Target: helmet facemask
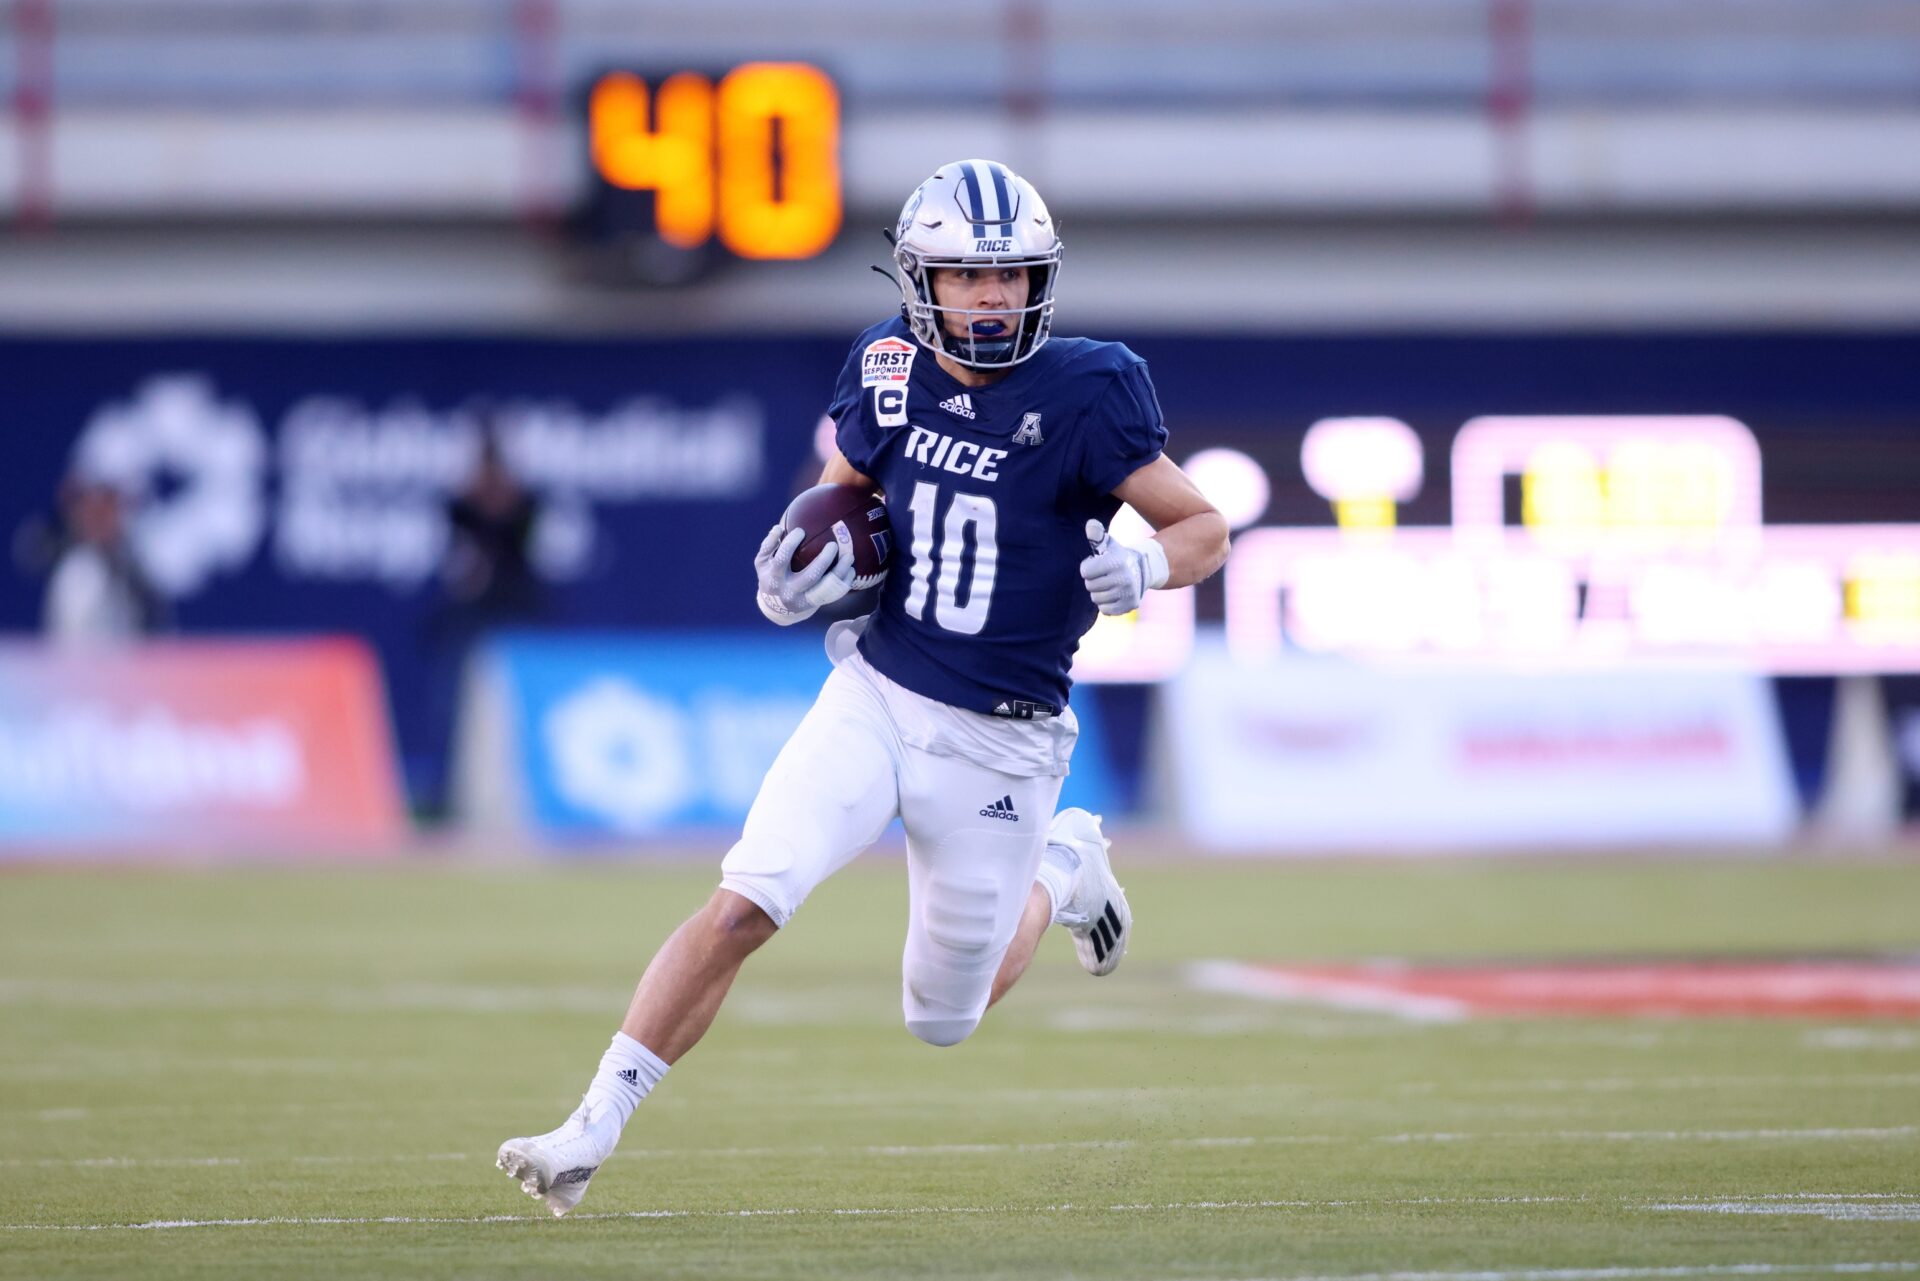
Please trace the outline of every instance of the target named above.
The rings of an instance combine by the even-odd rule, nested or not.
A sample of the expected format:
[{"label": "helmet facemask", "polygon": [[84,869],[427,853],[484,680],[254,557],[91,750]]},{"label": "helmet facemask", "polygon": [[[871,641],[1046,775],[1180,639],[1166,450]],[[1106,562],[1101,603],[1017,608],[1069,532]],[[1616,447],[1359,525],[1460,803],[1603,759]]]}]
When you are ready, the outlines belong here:
[{"label": "helmet facemask", "polygon": [[[987,369],[1014,366],[1031,357],[1050,335],[1054,305],[1054,287],[1059,259],[1058,249],[1044,257],[985,260],[921,258],[903,247],[895,252],[903,298],[903,312],[916,338],[967,367]],[[993,269],[1023,265],[1028,271],[1026,305],[1009,309],[966,309],[942,306],[935,299],[932,271],[938,268],[971,267]],[[975,323],[984,319],[1007,322],[1007,332],[989,337],[976,334]],[[955,334],[946,321],[957,317],[962,334]]]}]

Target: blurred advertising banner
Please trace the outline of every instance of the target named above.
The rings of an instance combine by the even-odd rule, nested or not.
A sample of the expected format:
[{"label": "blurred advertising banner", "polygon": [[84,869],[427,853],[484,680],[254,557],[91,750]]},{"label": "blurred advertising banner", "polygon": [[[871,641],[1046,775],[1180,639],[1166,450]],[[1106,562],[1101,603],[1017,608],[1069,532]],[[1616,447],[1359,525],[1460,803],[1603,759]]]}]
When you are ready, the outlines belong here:
[{"label": "blurred advertising banner", "polygon": [[[1321,336],[1146,333],[1125,336],[1150,364],[1179,462],[1232,521],[1236,546],[1226,572],[1192,590],[1156,593],[1138,614],[1099,621],[1075,664],[1078,681],[1157,682],[1181,670],[1197,627],[1221,625],[1243,660],[1278,651],[1579,669],[1701,660],[1782,674],[1920,672],[1919,335],[1907,333],[1619,333]],[[0,564],[0,632],[40,628],[59,551],[72,540],[69,486],[80,479],[120,495],[128,550],[173,630],[189,635],[355,633],[373,645],[386,675],[402,772],[422,811],[443,802],[448,738],[467,652],[498,629],[760,630],[749,565],[758,540],[792,495],[820,476],[819,423],[852,335],[769,333],[685,338],[367,333],[304,337],[106,334],[0,338],[0,372],[12,417],[0,494],[12,564]],[[1125,512],[1113,527],[1124,542],[1147,536]]]},{"label": "blurred advertising banner", "polygon": [[[468,671],[456,764],[456,808],[462,819],[482,831],[528,832],[561,840],[723,834],[740,826],[773,759],[811,705],[831,668],[818,634],[744,632],[646,636],[508,635],[483,648]],[[1061,803],[1111,812],[1116,794],[1092,699],[1075,700],[1082,731]]]},{"label": "blurred advertising banner", "polygon": [[[471,642],[489,629],[519,626],[742,626],[757,622],[749,567],[757,541],[793,493],[820,474],[810,435],[847,348],[839,339],[772,343],[376,337],[330,339],[49,340],[0,342],[0,365],[17,417],[0,491],[8,538],[31,515],[57,530],[62,484],[79,477],[125,495],[130,549],[176,628],[185,632],[357,632],[373,645],[389,680],[403,770],[422,805],[438,801],[456,673]],[[41,620],[45,567],[17,563],[0,575],[0,629],[32,628]],[[633,592],[627,584],[669,543],[685,557],[671,592]],[[486,493],[482,482],[490,450],[507,482]],[[748,573],[746,588],[716,572],[725,566]]]},{"label": "blurred advertising banner", "polygon": [[1790,835],[1800,815],[1774,705],[1763,677],[1715,670],[1514,673],[1470,668],[1387,671],[1338,659],[1293,657],[1246,664],[1209,636],[1181,675],[1167,686],[1160,707],[1181,827],[1200,843],[1225,850],[1317,853],[1349,849],[1446,852],[1525,845],[1591,848],[1623,844],[1716,844],[1778,841]]},{"label": "blurred advertising banner", "polygon": [[241,853],[294,849],[341,853],[390,847],[406,830],[377,664],[364,644],[353,639],[181,642],[83,652],[59,652],[24,644],[0,646],[0,857],[40,854],[50,846],[161,847],[187,852],[206,847]]},{"label": "blurred advertising banner", "polygon": [[1410,425],[1393,418],[1329,418],[1312,425],[1303,442],[1303,470],[1337,513],[1337,528],[1265,527],[1238,538],[1225,577],[1227,643],[1248,664],[1292,650],[1412,663],[1472,660],[1524,669],[1658,668],[1701,663],[1787,675],[1920,671],[1920,523],[1887,521],[1808,524],[1764,520],[1760,441],[1748,425],[1726,415],[1531,415],[1478,417],[1464,424],[1452,440],[1450,524],[1402,527],[1394,510],[1421,490],[1421,439]]}]

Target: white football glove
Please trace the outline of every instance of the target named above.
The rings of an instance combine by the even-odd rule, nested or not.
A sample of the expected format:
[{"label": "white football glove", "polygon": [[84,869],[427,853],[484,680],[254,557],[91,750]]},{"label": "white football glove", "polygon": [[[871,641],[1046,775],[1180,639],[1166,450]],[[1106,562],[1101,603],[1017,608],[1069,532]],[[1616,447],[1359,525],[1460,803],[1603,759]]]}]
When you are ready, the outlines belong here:
[{"label": "white football glove", "polygon": [[763,540],[754,560],[758,583],[757,603],[763,615],[776,624],[787,626],[810,617],[819,607],[838,600],[849,592],[855,572],[852,538],[843,521],[834,523],[835,543],[826,547],[806,568],[796,571],[791,568],[793,554],[806,537],[805,531],[775,524]]},{"label": "white football glove", "polygon": [[1126,614],[1138,608],[1147,591],[1164,585],[1170,573],[1164,547],[1155,539],[1150,539],[1142,549],[1116,543],[1099,520],[1088,520],[1085,532],[1094,554],[1080,563],[1080,572],[1092,598],[1101,613],[1112,615]]}]

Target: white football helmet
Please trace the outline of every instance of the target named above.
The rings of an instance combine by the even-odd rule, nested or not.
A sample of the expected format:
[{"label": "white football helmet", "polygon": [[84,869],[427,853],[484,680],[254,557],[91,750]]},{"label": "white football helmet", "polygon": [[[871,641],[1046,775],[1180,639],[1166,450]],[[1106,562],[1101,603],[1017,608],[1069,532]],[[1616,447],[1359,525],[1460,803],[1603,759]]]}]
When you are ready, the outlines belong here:
[{"label": "white football helmet", "polygon": [[[1028,360],[1049,339],[1062,245],[1046,206],[1033,186],[998,162],[978,159],[945,164],[915,190],[906,201],[892,237],[897,283],[902,291],[902,313],[919,342],[971,368],[1004,368]],[[986,321],[989,315],[941,307],[934,301],[931,268],[982,265],[1027,267],[1029,274],[1028,297],[1011,332],[989,336],[975,333],[975,315]],[[944,323],[948,312],[965,319],[965,336],[952,334]]]}]

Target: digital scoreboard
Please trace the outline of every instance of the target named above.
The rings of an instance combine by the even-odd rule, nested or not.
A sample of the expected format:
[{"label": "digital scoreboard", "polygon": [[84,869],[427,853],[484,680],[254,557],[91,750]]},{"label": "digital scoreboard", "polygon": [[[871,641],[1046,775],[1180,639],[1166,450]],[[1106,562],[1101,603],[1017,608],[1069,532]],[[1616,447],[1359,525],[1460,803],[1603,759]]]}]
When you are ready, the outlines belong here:
[{"label": "digital scoreboard", "polygon": [[805,63],[755,61],[720,72],[692,69],[612,69],[593,77],[583,95],[586,146],[590,177],[581,229],[593,240],[617,248],[626,266],[640,279],[665,284],[691,279],[723,259],[794,260],[815,257],[829,248],[842,226],[841,123],[838,87],[823,70]]}]

